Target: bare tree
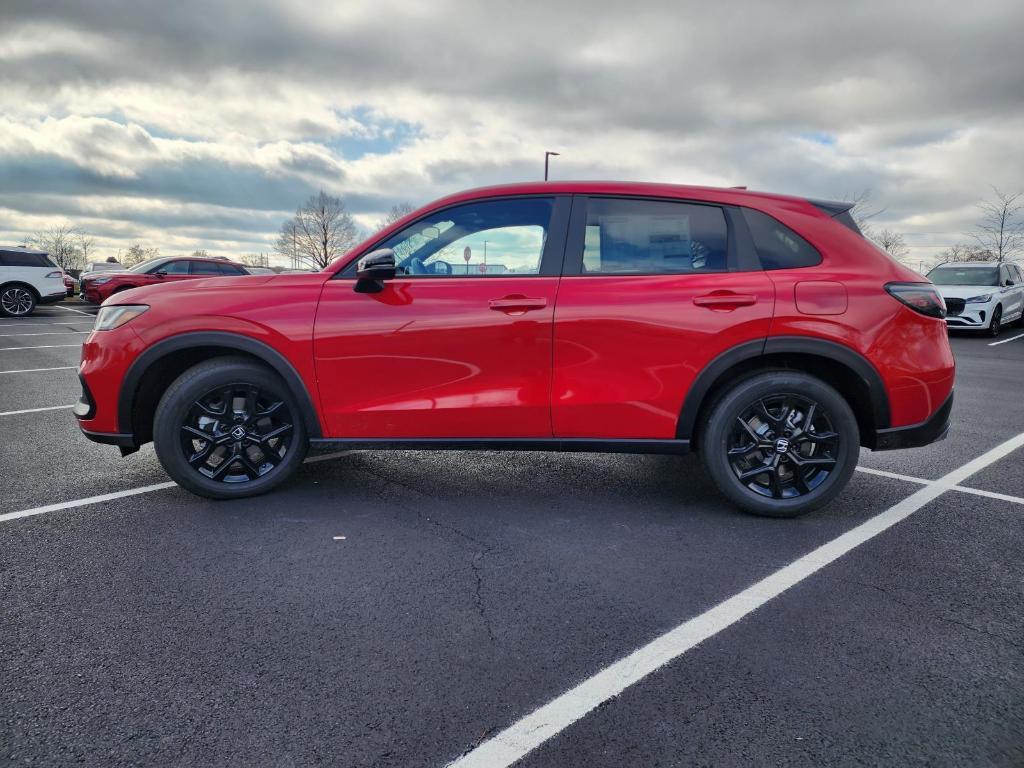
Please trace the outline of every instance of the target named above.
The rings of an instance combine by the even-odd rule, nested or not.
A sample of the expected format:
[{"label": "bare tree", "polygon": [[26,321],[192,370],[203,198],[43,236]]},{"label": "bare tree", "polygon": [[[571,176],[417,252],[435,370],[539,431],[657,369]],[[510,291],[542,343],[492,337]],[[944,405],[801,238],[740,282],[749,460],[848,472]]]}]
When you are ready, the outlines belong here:
[{"label": "bare tree", "polygon": [[398,221],[414,211],[415,209],[411,204],[404,202],[392,206],[386,215],[379,221],[377,228],[378,232]]},{"label": "bare tree", "polygon": [[979,203],[982,216],[981,220],[972,236],[980,248],[990,251],[994,259],[1001,262],[1015,259],[1024,253],[1024,220],[1021,215],[1024,210],[1024,193],[1006,194],[993,186],[993,198]]},{"label": "bare tree", "polygon": [[871,238],[874,230],[871,220],[885,211],[887,209],[876,207],[872,200],[872,193],[870,189],[866,189],[856,195],[846,196],[845,200],[853,205],[849,212],[865,237]]},{"label": "bare tree", "polygon": [[122,264],[127,267],[133,266],[146,260],[159,257],[159,249],[154,247],[152,248],[147,248],[137,243],[131,246],[123,253]]},{"label": "bare tree", "polygon": [[893,258],[899,261],[904,260],[909,254],[909,248],[907,247],[902,233],[896,232],[884,227],[883,229],[872,234],[871,238],[873,242],[886,252]]},{"label": "bare tree", "polygon": [[59,267],[65,271],[78,268],[81,263],[81,253],[78,243],[79,234],[73,225],[66,222],[36,233],[30,240],[33,246],[47,252]]},{"label": "bare tree", "polygon": [[951,262],[988,261],[995,260],[993,254],[988,250],[974,245],[958,243],[951,246],[939,254],[940,260]]},{"label": "bare tree", "polygon": [[77,246],[81,256],[81,262],[82,266],[87,265],[95,247],[95,238],[80,231],[77,235]]},{"label": "bare tree", "polygon": [[293,218],[288,220],[282,225],[281,230],[274,244],[274,251],[288,259],[291,267],[296,268],[299,264],[298,235],[298,228],[295,219]]},{"label": "bare tree", "polygon": [[253,267],[269,267],[269,260],[266,254],[260,253],[249,253],[240,255],[239,259],[242,264]]},{"label": "bare tree", "polygon": [[312,196],[299,208],[291,221],[284,224],[279,241],[284,237],[286,247],[290,235],[298,259],[318,269],[323,269],[335,259],[345,253],[356,243],[358,232],[356,225],[341,199],[327,194],[323,190]]},{"label": "bare tree", "polygon": [[197,258],[209,258],[210,256],[209,252],[204,249],[195,249],[190,255]]}]

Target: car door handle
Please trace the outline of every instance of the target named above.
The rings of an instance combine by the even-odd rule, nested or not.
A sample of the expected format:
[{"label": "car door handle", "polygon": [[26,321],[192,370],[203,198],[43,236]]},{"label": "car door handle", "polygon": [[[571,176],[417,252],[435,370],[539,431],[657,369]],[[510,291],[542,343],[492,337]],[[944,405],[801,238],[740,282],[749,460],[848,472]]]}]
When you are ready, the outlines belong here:
[{"label": "car door handle", "polygon": [[535,298],[520,296],[507,296],[502,298],[489,300],[488,305],[491,310],[499,311],[511,314],[521,314],[533,310],[542,309],[546,307],[547,303],[547,299],[543,297]]},{"label": "car door handle", "polygon": [[741,294],[730,292],[716,292],[711,294],[695,297],[692,302],[697,306],[704,307],[714,310],[731,310],[738,307],[754,305],[757,301],[757,297],[749,294]]}]

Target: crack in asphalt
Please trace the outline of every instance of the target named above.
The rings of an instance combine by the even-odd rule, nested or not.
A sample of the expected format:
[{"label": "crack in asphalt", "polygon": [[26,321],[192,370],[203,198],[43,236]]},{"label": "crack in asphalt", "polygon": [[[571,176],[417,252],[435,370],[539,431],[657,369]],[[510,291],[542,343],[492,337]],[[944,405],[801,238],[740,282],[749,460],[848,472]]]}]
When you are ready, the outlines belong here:
[{"label": "crack in asphalt", "polygon": [[[483,624],[492,645],[497,644],[497,638],[494,632],[493,623],[489,614],[483,594],[484,581],[482,560],[492,552],[493,546],[471,535],[454,525],[432,517],[414,506],[410,506],[399,498],[395,501],[399,507],[416,515],[417,519],[443,532],[454,535],[474,545],[475,550],[469,565],[475,581],[473,600],[475,609]],[[441,500],[392,478],[384,476],[363,466],[361,470],[381,481],[381,493],[390,486],[394,486],[411,494],[436,502]]]}]

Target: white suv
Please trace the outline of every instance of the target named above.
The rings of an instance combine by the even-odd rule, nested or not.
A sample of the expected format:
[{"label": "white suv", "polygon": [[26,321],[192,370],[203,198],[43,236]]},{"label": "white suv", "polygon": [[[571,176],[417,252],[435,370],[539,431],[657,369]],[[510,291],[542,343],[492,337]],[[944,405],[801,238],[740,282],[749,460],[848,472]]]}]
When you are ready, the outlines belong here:
[{"label": "white suv", "polygon": [[47,253],[18,247],[0,247],[0,316],[19,317],[30,315],[37,305],[55,303],[63,300],[66,295],[63,272],[50,259]]},{"label": "white suv", "polygon": [[1024,320],[1024,275],[1017,264],[1008,262],[955,262],[940,264],[930,271],[927,276],[938,289],[946,303],[947,311],[946,321],[950,328],[983,330],[994,336],[998,335],[1003,325],[1010,322]]}]

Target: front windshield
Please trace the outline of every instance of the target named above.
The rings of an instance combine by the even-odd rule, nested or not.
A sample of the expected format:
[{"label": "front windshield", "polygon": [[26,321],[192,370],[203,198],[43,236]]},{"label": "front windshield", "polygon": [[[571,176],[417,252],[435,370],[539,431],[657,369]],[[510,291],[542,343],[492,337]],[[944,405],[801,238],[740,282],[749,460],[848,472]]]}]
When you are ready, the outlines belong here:
[{"label": "front windshield", "polygon": [[999,268],[994,266],[987,265],[983,266],[943,266],[934,269],[926,276],[936,285],[998,286]]},{"label": "front windshield", "polygon": [[158,257],[141,262],[127,270],[136,273],[143,273],[165,260],[164,258]]}]

